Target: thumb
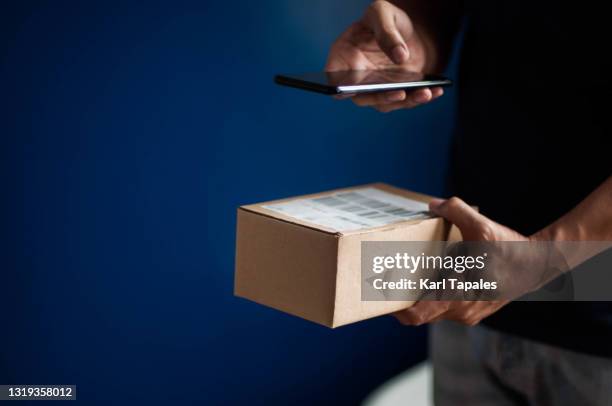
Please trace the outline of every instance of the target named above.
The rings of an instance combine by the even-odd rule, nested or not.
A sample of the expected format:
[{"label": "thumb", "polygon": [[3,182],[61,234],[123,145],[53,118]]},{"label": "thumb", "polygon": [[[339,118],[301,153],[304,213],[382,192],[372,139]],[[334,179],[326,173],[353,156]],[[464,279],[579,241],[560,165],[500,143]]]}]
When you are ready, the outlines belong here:
[{"label": "thumb", "polygon": [[406,62],[409,58],[409,50],[396,24],[396,17],[397,7],[386,1],[375,1],[367,10],[364,16],[363,23],[373,32],[379,46],[388,57],[396,64],[401,64]]},{"label": "thumb", "polygon": [[430,202],[430,211],[446,219],[457,226],[460,230],[465,239],[469,239],[469,236],[477,235],[479,229],[489,220],[478,212],[462,200],[456,197],[453,197],[447,200],[435,199]]}]

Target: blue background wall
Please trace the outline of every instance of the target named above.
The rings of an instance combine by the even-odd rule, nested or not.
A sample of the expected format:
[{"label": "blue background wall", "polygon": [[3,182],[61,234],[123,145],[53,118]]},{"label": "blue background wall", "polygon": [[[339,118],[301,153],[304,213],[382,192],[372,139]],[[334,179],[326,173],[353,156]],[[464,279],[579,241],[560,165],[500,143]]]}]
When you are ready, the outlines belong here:
[{"label": "blue background wall", "polygon": [[330,42],[365,9],[366,1],[326,1],[188,2],[34,1],[8,3],[0,16],[0,161],[2,189],[0,384],[76,384],[82,404],[120,404],[119,400],[148,404],[283,403],[304,404],[325,401],[350,404],[362,399],[373,387],[425,357],[425,330],[403,327],[387,316],[333,331],[232,296],[235,216],[237,205],[380,180],[427,193],[442,194],[449,134],[453,119],[452,90],[444,99],[417,110],[384,115],[321,96],[273,86],[273,73],[322,69]]}]

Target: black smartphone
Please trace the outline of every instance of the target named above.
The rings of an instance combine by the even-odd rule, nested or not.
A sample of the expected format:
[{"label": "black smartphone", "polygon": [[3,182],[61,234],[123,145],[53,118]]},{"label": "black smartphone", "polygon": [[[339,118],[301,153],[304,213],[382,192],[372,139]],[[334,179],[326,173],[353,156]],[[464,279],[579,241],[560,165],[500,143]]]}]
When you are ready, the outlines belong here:
[{"label": "black smartphone", "polygon": [[405,89],[414,89],[428,87],[450,86],[453,82],[449,79],[441,76],[419,73],[400,68],[391,68],[380,70],[360,70],[325,72],[318,72],[290,75],[276,75],[274,79],[277,84],[329,95],[350,94],[366,93]]}]

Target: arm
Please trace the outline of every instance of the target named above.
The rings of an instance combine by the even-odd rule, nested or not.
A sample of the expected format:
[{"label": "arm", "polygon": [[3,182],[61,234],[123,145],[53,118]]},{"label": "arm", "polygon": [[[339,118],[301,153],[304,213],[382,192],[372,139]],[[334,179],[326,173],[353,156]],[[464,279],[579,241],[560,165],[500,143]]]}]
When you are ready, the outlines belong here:
[{"label": "arm", "polygon": [[[532,236],[534,240],[549,241],[595,241],[608,242],[612,241],[612,176],[611,176],[572,210],[550,225]],[[610,245],[603,243],[598,245],[594,244],[576,245],[574,250],[564,253],[571,268],[585,261]]]}]

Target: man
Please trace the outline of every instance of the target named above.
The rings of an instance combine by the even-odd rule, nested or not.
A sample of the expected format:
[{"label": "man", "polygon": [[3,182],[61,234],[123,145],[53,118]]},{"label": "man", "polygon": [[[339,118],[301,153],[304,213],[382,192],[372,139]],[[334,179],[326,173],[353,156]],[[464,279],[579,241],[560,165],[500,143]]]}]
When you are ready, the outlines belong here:
[{"label": "man", "polygon": [[[459,226],[465,240],[520,241],[612,241],[612,166],[609,112],[611,71],[607,14],[599,2],[468,1],[376,1],[370,5],[362,19],[349,27],[331,47],[326,70],[380,69],[399,64],[412,70],[435,73],[444,70],[457,33],[465,22],[458,87],[458,123],[453,145],[450,184],[454,198],[432,202],[431,210]],[[606,303],[574,302],[454,302],[421,302],[396,316],[402,323],[415,325],[443,320],[455,320],[473,328],[450,322],[435,323],[432,335],[435,399],[438,404],[582,404],[612,404],[612,307]],[[401,90],[352,97],[357,105],[388,112],[415,107],[443,96],[441,87],[408,92]],[[573,259],[573,266],[589,259],[585,256]],[[480,207],[479,214],[464,202]]]}]

